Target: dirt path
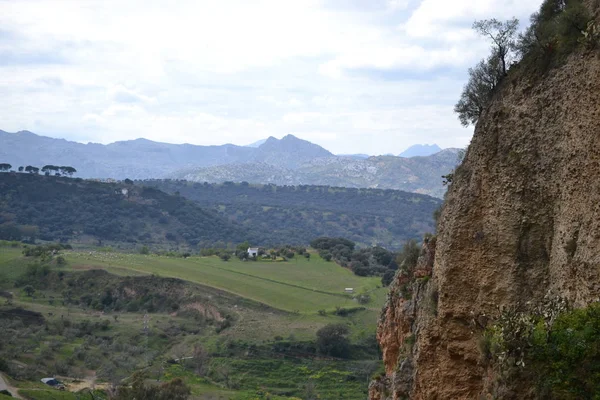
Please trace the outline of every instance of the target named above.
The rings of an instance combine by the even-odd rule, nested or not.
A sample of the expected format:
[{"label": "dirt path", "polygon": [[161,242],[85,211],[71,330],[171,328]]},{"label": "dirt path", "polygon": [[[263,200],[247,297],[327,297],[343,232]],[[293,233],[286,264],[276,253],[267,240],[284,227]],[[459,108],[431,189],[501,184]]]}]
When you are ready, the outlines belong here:
[{"label": "dirt path", "polygon": [[10,392],[14,398],[21,399],[23,398],[18,395],[17,389],[11,386],[10,385],[4,375],[0,373],[0,390],[6,390]]}]

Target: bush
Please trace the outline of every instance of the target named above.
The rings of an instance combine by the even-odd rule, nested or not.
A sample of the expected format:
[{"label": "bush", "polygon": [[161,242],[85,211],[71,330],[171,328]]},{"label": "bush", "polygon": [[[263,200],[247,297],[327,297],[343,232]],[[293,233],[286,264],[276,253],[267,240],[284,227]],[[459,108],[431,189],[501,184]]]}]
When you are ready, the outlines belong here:
[{"label": "bush", "polygon": [[347,325],[341,324],[329,324],[317,331],[317,349],[320,354],[344,358],[349,356],[350,348],[350,343],[348,337],[350,331]]},{"label": "bush", "polygon": [[368,294],[360,294],[357,298],[358,303],[363,305],[368,304],[371,300],[371,296]]},{"label": "bush", "polygon": [[563,313],[558,317],[549,329],[542,323],[535,324],[532,334],[533,347],[531,351],[531,371],[536,371],[541,382],[542,387],[561,398],[568,399],[592,399],[594,394],[600,394],[600,304],[596,303],[586,308]]},{"label": "bush", "polygon": [[519,36],[516,48],[524,63],[534,71],[543,72],[549,67],[560,62],[575,49],[585,36],[591,17],[589,13],[581,0],[566,1],[562,0],[545,0],[541,6],[539,11],[533,14],[530,19],[530,25],[524,33]]},{"label": "bush", "polygon": [[383,286],[389,286],[392,282],[395,275],[396,271],[392,270],[389,270],[385,272],[381,280]]},{"label": "bush", "polygon": [[593,394],[600,393],[600,316],[600,303],[596,302],[583,309],[569,310],[565,301],[559,298],[546,299],[541,305],[527,311],[518,311],[514,308],[503,309],[494,323],[486,328],[479,344],[484,359],[490,360],[498,365],[501,373],[520,374],[526,379],[536,383],[541,398],[566,399],[594,399]]}]

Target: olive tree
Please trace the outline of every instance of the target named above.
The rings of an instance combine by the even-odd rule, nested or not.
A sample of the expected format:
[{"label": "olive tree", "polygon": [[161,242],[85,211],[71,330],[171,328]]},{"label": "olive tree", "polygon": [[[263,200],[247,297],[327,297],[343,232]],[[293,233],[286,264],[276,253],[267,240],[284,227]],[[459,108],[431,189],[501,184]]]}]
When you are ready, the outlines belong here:
[{"label": "olive tree", "polygon": [[491,40],[492,44],[491,55],[486,59],[482,60],[473,68],[469,69],[469,79],[462,92],[459,100],[454,109],[457,114],[462,125],[466,127],[471,124],[475,125],[481,114],[489,104],[495,89],[503,78],[507,75],[507,66],[514,56],[517,31],[519,22],[516,18],[502,22],[495,19],[476,21],[473,25],[473,29],[481,35]]},{"label": "olive tree", "polygon": [[462,125],[466,127],[471,124],[475,125],[481,114],[487,106],[493,94],[493,92],[501,80],[501,61],[496,57],[492,56],[487,60],[482,60],[473,68],[468,69],[469,79],[462,92],[459,100],[455,106],[454,110],[457,114]]},{"label": "olive tree", "polygon": [[519,20],[515,18],[503,22],[493,19],[476,21],[473,25],[473,29],[483,36],[492,40],[492,57],[497,57],[499,63],[501,75],[505,76],[507,72],[507,65],[515,49],[517,30],[518,30]]}]

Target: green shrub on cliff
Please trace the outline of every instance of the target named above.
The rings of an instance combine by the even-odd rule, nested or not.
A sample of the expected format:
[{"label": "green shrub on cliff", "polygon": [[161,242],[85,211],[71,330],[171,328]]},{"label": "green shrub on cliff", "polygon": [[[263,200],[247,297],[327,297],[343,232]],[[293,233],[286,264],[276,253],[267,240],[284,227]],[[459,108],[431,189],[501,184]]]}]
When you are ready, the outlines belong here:
[{"label": "green shrub on cliff", "polygon": [[597,399],[600,392],[600,303],[595,303],[585,308],[568,310],[565,302],[559,299],[554,299],[528,312],[520,312],[515,309],[506,309],[502,311],[495,322],[486,328],[481,341],[481,350],[487,358],[501,370],[509,374],[514,374],[536,383],[541,398],[570,400],[581,399]]},{"label": "green shrub on cliff", "polygon": [[508,73],[510,64],[523,64],[526,71],[541,75],[549,68],[559,64],[570,54],[582,44],[589,50],[598,46],[600,41],[600,26],[594,22],[590,13],[582,0],[545,0],[538,11],[530,16],[530,26],[517,37],[518,20],[513,19],[502,22],[495,19],[476,21],[473,27],[479,34],[491,40],[491,55],[486,59],[482,60],[473,68],[469,68],[469,79],[454,110],[465,127],[476,124],[481,114],[488,106],[497,88]]},{"label": "green shrub on cliff", "polygon": [[562,399],[597,399],[600,392],[600,303],[595,303],[584,309],[578,309],[563,313],[556,320],[550,329],[538,323],[532,333],[531,369],[537,371],[542,391],[551,394],[551,398]]},{"label": "green shrub on cliff", "polygon": [[519,37],[516,48],[526,67],[539,72],[559,62],[576,48],[584,36],[592,17],[581,0],[545,0],[541,6],[539,11],[533,14],[530,19],[531,24]]}]

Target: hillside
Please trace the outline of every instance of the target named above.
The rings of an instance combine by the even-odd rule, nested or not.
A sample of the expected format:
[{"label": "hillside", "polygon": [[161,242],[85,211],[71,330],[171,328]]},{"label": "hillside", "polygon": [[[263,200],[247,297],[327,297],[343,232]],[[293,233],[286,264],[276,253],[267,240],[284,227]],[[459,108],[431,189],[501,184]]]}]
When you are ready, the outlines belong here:
[{"label": "hillside", "polygon": [[180,246],[197,246],[199,242],[213,243],[217,241],[240,242],[254,239],[253,234],[219,216],[214,212],[201,208],[196,204],[181,197],[166,194],[156,189],[115,183],[105,183],[76,179],[18,173],[0,173],[0,238],[9,240],[38,238],[44,240],[59,240],[80,243],[96,244],[103,242],[114,242],[127,243],[131,246],[146,244],[165,247]]},{"label": "hillside", "polygon": [[[185,258],[121,253],[108,250],[98,251],[54,250],[39,257],[23,256],[21,244],[0,242],[0,295],[4,298],[0,308],[0,330],[5,338],[0,350],[3,374],[10,376],[11,392],[32,400],[92,398],[85,388],[96,387],[93,399],[107,399],[102,390],[113,384],[118,385],[135,371],[145,370],[152,379],[166,382],[179,377],[191,388],[191,399],[247,400],[257,398],[305,398],[308,389],[322,398],[364,399],[367,393],[367,379],[378,367],[378,350],[374,340],[375,321],[385,294],[377,278],[360,278],[333,263],[323,261],[316,253],[309,261],[303,257],[287,262],[245,262],[238,260],[222,261],[216,257],[193,257]],[[337,324],[347,325],[347,333],[340,337],[342,353],[332,353],[318,341],[318,331]],[[56,376],[67,385],[67,390],[59,392],[39,383],[39,376]],[[342,290],[348,285],[370,295],[370,302],[361,306]],[[311,388],[305,387],[310,378]]]},{"label": "hillside", "polygon": [[433,212],[442,204],[439,200],[426,196],[390,190],[350,189],[309,186],[292,187],[254,186],[243,184],[211,185],[180,181],[138,181],[136,185],[124,183],[112,183],[20,173],[0,173],[0,238],[8,240],[38,238],[44,240],[58,240],[84,244],[117,244],[130,248],[145,245],[160,248],[187,248],[197,250],[199,246],[227,245],[248,241],[254,245],[266,246],[280,244],[306,245],[318,236],[345,237],[364,246],[380,245],[393,250],[401,248],[406,240],[419,238],[426,232],[433,231]]},{"label": "hillside", "polygon": [[458,162],[458,149],[447,149],[430,156],[406,158],[390,156],[380,156],[363,159],[352,157],[327,157],[319,158],[303,164],[294,169],[284,168],[263,163],[238,164],[186,169],[170,174],[172,178],[201,182],[219,183],[228,181],[284,185],[325,185],[342,187],[363,188],[395,189],[441,197],[445,192],[441,177],[451,172]]},{"label": "hillside", "polygon": [[367,246],[376,244],[391,249],[399,249],[407,239],[419,239],[424,233],[433,231],[433,213],[441,204],[440,200],[428,196],[392,190],[343,188],[319,186],[287,186],[235,184],[205,184],[173,180],[148,180],[135,183],[157,188],[168,193],[178,193],[182,196],[195,201],[202,207],[212,209],[238,226],[246,227],[267,236],[272,242],[278,237],[281,243],[306,244],[318,236],[343,237]]},{"label": "hillside", "polygon": [[[477,122],[474,137],[461,166],[455,172],[440,219],[437,238],[428,242],[415,269],[401,270],[395,278],[377,330],[387,372],[372,382],[370,400],[405,399],[594,399],[600,392],[600,304],[600,243],[598,209],[600,201],[599,159],[600,149],[600,70],[599,37],[588,34],[600,26],[600,4],[592,1],[558,2],[547,1],[533,18],[531,50],[509,70]],[[573,26],[573,15],[589,20],[587,36]],[[544,34],[563,47],[539,48]]]}]

